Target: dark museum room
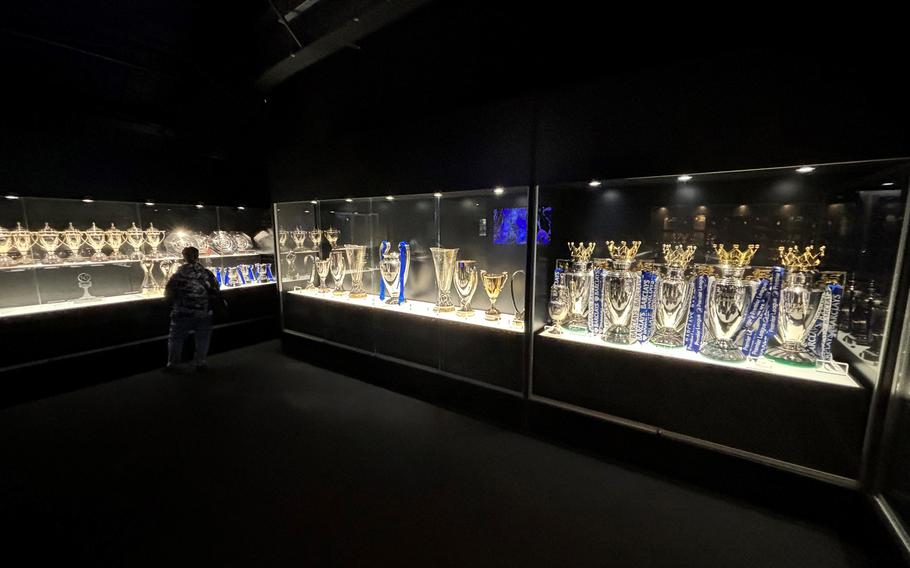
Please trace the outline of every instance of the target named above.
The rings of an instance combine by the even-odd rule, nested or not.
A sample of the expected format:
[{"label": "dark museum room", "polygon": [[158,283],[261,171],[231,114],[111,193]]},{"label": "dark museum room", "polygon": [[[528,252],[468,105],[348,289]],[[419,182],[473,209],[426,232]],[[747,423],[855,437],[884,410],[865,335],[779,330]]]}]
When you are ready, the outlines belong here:
[{"label": "dark museum room", "polygon": [[527,566],[856,568],[910,567],[910,105],[901,82],[909,60],[901,13],[742,6],[739,13],[707,8],[504,0],[28,1],[0,5],[0,456],[0,564],[115,566]]}]

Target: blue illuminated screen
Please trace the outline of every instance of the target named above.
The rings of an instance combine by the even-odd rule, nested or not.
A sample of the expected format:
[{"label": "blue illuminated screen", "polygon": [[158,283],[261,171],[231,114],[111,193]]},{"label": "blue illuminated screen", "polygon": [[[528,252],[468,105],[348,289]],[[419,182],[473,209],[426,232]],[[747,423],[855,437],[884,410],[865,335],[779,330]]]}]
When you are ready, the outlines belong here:
[{"label": "blue illuminated screen", "polygon": [[[527,208],[503,208],[493,210],[493,242],[498,245],[511,244],[526,244],[528,227],[527,216]],[[552,207],[541,207],[539,213],[538,220],[537,243],[543,245],[549,244],[551,240]]]}]

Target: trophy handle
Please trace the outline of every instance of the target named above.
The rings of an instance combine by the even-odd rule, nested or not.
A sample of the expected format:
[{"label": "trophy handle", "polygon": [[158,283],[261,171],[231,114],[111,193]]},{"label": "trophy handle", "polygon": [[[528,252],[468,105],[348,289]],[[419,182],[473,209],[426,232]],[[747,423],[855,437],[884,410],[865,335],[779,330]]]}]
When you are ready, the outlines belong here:
[{"label": "trophy handle", "polygon": [[408,279],[410,265],[411,263],[411,249],[409,243],[405,241],[401,241],[399,244],[400,254],[400,269],[399,296],[399,304],[405,300],[405,286]]},{"label": "trophy handle", "polygon": [[516,301],[515,288],[516,276],[519,274],[526,276],[525,271],[523,270],[518,270],[513,272],[511,276],[510,287],[510,293],[513,307],[515,314],[523,313],[524,309],[519,309],[518,303]]},{"label": "trophy handle", "polygon": [[[381,264],[386,253],[390,247],[390,243],[386,240],[382,240],[379,246],[379,263]],[[385,300],[386,292],[386,287],[384,279],[380,276],[379,283],[379,300]]]}]

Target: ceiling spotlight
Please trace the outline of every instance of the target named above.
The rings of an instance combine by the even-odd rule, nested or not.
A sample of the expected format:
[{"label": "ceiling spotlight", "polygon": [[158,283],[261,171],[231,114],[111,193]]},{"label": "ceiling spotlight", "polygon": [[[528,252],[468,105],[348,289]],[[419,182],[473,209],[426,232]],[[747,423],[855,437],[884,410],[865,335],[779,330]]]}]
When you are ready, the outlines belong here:
[{"label": "ceiling spotlight", "polygon": [[495,195],[499,195],[503,194],[505,190],[503,187],[499,186],[495,188],[494,187],[493,191]]},{"label": "ceiling spotlight", "polygon": [[198,209],[201,209],[205,206],[201,203],[197,204],[194,206]]},{"label": "ceiling spotlight", "polygon": [[11,200],[15,200],[19,199],[19,196],[15,194],[7,194],[5,197],[6,199]]},{"label": "ceiling spotlight", "polygon": [[93,203],[94,201],[95,200],[88,196],[84,198],[83,197],[82,202],[87,203]]},{"label": "ceiling spotlight", "polygon": [[352,203],[354,199],[348,198],[344,200],[348,203]]},{"label": "ceiling spotlight", "polygon": [[885,182],[881,184],[883,185],[882,186],[888,187],[896,185],[893,183],[895,182]]},{"label": "ceiling spotlight", "polygon": [[440,198],[444,195],[440,192],[436,192],[432,195],[437,198]]},{"label": "ceiling spotlight", "polygon": [[315,204],[319,203],[315,200],[311,200],[313,201],[310,201],[310,203],[315,205]]},{"label": "ceiling spotlight", "polygon": [[680,182],[687,182],[691,180],[692,179],[692,175],[681,175],[676,179]]},{"label": "ceiling spotlight", "polygon": [[386,196],[386,200],[390,201],[394,200],[394,196],[388,195],[390,196]]},{"label": "ceiling spotlight", "polygon": [[243,206],[239,206],[238,205],[237,210],[241,211],[245,210],[245,207]]},{"label": "ceiling spotlight", "polygon": [[797,173],[805,174],[813,172],[816,168],[809,166],[803,166],[796,169]]},{"label": "ceiling spotlight", "polygon": [[155,205],[155,203],[151,201],[146,201],[145,204],[146,206],[150,206],[150,207]]},{"label": "ceiling spotlight", "polygon": [[588,183],[589,187],[596,188],[596,187],[600,187],[602,184],[602,182],[597,180],[593,180]]}]

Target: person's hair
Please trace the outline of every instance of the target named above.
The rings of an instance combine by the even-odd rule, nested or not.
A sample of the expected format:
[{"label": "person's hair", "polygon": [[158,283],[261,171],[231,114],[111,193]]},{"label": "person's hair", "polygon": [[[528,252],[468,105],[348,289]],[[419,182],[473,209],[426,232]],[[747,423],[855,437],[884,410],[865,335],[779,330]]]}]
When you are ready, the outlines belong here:
[{"label": "person's hair", "polygon": [[193,263],[198,261],[199,255],[199,251],[197,248],[190,246],[183,248],[182,255],[184,259],[187,263]]}]

